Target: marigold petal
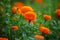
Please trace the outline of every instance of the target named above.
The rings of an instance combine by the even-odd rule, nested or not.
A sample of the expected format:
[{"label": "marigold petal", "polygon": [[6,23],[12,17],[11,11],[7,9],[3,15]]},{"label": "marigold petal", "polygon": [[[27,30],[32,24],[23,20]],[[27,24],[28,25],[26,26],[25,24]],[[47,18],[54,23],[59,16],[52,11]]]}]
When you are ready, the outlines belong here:
[{"label": "marigold petal", "polygon": [[39,31],[40,29],[40,32],[47,34],[51,33],[50,32],[50,30],[48,28],[44,27],[40,27]]},{"label": "marigold petal", "polygon": [[16,7],[21,8],[23,7],[23,3],[21,2],[17,2],[13,5]]},{"label": "marigold petal", "polygon": [[24,6],[21,8],[22,14],[24,14],[29,11],[34,11],[33,8],[32,8],[29,6]]},{"label": "marigold petal", "polygon": [[24,16],[25,19],[28,20],[35,20],[36,18],[36,14],[33,12],[29,12],[31,11],[27,12],[26,12]]}]

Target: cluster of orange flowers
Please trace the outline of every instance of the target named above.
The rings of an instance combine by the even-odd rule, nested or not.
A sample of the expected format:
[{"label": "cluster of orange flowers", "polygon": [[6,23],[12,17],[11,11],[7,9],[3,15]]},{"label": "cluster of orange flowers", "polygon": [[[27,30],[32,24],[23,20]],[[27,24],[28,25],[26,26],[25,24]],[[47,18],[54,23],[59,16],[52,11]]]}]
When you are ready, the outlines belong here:
[{"label": "cluster of orange flowers", "polygon": [[[31,21],[36,19],[36,14],[34,12],[33,8],[29,6],[24,6],[22,2],[16,2],[12,8],[12,12],[16,14],[20,14],[18,15],[22,14],[20,15],[24,16],[25,19]],[[18,26],[12,26],[13,31],[14,30],[18,30]],[[15,20],[16,20],[15,16],[14,19]]]},{"label": "cluster of orange flowers", "polygon": [[[16,3],[15,4],[13,8],[12,7],[12,12],[18,14],[22,14],[20,15],[24,16],[25,19],[31,21],[35,20],[36,18],[36,12],[35,14],[33,8],[29,7],[31,6],[24,6],[23,3],[19,2],[18,2]],[[42,25],[39,29],[39,31],[43,33],[48,34],[50,33],[50,30],[47,28],[43,26]],[[51,20],[51,16],[46,14],[44,14],[43,17],[45,20]],[[39,35],[35,35],[34,38],[42,38],[40,39],[44,40],[44,36]],[[18,26],[12,26],[11,28],[14,30],[18,30]]]},{"label": "cluster of orange flowers", "polygon": [[23,3],[19,2],[18,2],[16,3],[15,4],[13,8],[12,7],[12,12],[18,14],[22,14],[26,20],[30,20],[31,21],[36,19],[36,14],[34,12],[33,8],[32,8],[29,6],[23,6]]},{"label": "cluster of orange flowers", "polygon": [[[45,25],[41,25],[39,29],[39,31],[46,34],[50,34],[50,29],[46,27],[43,26]],[[51,16],[46,14],[44,14],[43,17],[45,20],[51,20]],[[35,35],[34,38],[44,40],[44,36],[40,35]],[[57,9],[56,12],[56,16],[60,18],[60,9]]]},{"label": "cluster of orange flowers", "polygon": [[[39,30],[41,32],[45,34],[50,34],[50,29],[43,26],[45,25],[41,24]],[[35,35],[34,38],[44,40],[44,36],[40,35]]]}]

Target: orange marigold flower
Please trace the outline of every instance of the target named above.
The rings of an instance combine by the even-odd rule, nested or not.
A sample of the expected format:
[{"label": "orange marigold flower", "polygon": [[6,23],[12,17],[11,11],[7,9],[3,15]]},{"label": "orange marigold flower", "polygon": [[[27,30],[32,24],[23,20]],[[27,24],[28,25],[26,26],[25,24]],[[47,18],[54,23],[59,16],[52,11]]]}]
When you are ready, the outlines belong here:
[{"label": "orange marigold flower", "polygon": [[21,2],[17,2],[13,5],[16,7],[21,8],[23,7],[23,3]]},{"label": "orange marigold flower", "polygon": [[29,12],[31,11],[27,12],[26,12],[24,16],[24,17],[26,20],[30,20],[31,21],[36,19],[36,14],[33,12]]},{"label": "orange marigold flower", "polygon": [[13,7],[12,10],[12,12],[17,14],[21,14],[21,12],[20,8],[16,7]]},{"label": "orange marigold flower", "polygon": [[47,34],[51,33],[50,32],[50,30],[48,28],[44,27],[40,27],[39,31],[40,29],[40,32]]},{"label": "orange marigold flower", "polygon": [[14,30],[18,30],[18,26],[12,26],[11,28]]},{"label": "orange marigold flower", "polygon": [[44,36],[39,35],[35,35],[34,38],[44,40]]},{"label": "orange marigold flower", "polygon": [[59,17],[60,17],[60,9],[57,9],[56,12],[56,16]]},{"label": "orange marigold flower", "polygon": [[8,40],[8,38],[0,38],[0,40]]},{"label": "orange marigold flower", "polygon": [[23,14],[29,11],[34,11],[33,8],[32,8],[29,6],[24,6],[21,8],[22,14]]},{"label": "orange marigold flower", "polygon": [[44,14],[43,17],[45,20],[51,20],[51,16],[49,15]]}]

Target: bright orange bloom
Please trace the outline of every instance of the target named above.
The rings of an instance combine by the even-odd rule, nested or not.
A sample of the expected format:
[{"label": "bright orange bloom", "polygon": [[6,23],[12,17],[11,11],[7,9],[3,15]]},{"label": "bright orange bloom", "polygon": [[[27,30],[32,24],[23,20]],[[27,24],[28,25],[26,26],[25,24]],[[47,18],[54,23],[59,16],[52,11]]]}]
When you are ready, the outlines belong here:
[{"label": "bright orange bloom", "polygon": [[45,20],[51,20],[51,16],[49,15],[44,14],[43,17]]},{"label": "bright orange bloom", "polygon": [[21,8],[22,14],[24,14],[29,11],[35,11],[29,6],[24,6]]},{"label": "bright orange bloom", "polygon": [[39,39],[44,40],[44,36],[39,35],[35,35],[34,37],[35,39]]},{"label": "bright orange bloom", "polygon": [[21,2],[17,2],[13,5],[16,7],[21,8],[23,7],[23,3]]},{"label": "bright orange bloom", "polygon": [[14,30],[18,30],[18,26],[12,26],[11,28]]},{"label": "bright orange bloom", "polygon": [[0,40],[8,40],[8,38],[0,38]]},{"label": "bright orange bloom", "polygon": [[56,16],[59,17],[60,17],[60,9],[57,9],[56,12]]},{"label": "bright orange bloom", "polygon": [[17,14],[21,14],[21,12],[20,8],[16,7],[13,7],[12,10],[12,12]]},{"label": "bright orange bloom", "polygon": [[29,12],[31,11],[27,12],[26,12],[24,16],[24,17],[26,20],[30,20],[31,21],[36,19],[36,14],[33,12]]},{"label": "bright orange bloom", "polygon": [[51,33],[50,32],[50,30],[48,28],[44,27],[40,27],[39,31],[40,29],[40,32],[47,34]]}]

